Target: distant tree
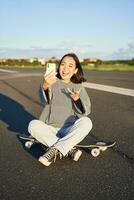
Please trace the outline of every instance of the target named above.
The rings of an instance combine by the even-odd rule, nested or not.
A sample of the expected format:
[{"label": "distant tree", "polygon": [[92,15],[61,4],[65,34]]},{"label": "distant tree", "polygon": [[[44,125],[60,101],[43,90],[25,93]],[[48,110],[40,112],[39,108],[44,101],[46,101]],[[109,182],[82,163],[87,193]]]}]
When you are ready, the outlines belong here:
[{"label": "distant tree", "polygon": [[128,61],[128,65],[134,65],[134,58]]}]

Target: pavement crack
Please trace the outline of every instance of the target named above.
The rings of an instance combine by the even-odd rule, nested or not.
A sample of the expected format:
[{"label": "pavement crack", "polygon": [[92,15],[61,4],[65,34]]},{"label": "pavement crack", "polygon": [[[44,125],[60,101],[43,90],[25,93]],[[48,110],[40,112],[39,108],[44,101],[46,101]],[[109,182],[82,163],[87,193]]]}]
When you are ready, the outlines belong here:
[{"label": "pavement crack", "polygon": [[112,149],[122,157],[128,160],[129,163],[134,164],[134,158],[132,157],[131,157],[123,152],[117,149],[114,148]]},{"label": "pavement crack", "polygon": [[[134,164],[134,158],[132,157],[131,157],[122,151],[117,149],[116,147],[111,147],[111,149],[123,158],[127,160],[130,164]],[[92,137],[97,141],[99,141],[106,142],[102,140],[98,137],[92,134],[89,135]]]}]

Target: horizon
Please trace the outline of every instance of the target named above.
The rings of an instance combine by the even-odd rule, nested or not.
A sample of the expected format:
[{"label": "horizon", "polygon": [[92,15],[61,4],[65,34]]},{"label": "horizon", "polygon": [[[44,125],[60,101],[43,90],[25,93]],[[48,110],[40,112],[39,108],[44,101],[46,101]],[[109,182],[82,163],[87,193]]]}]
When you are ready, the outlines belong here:
[{"label": "horizon", "polygon": [[134,1],[130,0],[127,1],[123,0],[114,0],[109,2],[105,0],[98,1],[96,0],[80,0],[76,1],[68,0],[69,1],[61,0],[57,1],[51,0],[46,0],[45,2],[42,0],[34,0],[12,1],[6,0],[1,2],[1,6],[0,19],[1,17],[0,25],[2,29],[0,32],[0,58],[23,58],[27,59],[35,57],[42,58],[46,58],[55,57],[60,58],[65,54],[69,52],[74,52],[80,59],[85,58],[95,58],[103,60],[119,60],[134,59],[134,14],[133,10],[134,6]]},{"label": "horizon", "polygon": [[[54,59],[59,60],[62,58],[58,57],[52,56],[54,57],[28,57],[30,58],[26,57],[22,57],[18,58],[17,57],[13,57],[1,58],[0,56],[0,62],[3,60],[26,60],[35,59],[36,60],[37,58],[38,61],[42,59],[46,60],[50,60],[54,58]],[[80,60],[89,59],[93,59],[100,60],[105,62],[106,61],[128,61],[126,60],[130,61],[128,60],[134,60],[134,56],[133,58],[123,59],[107,59],[107,60],[95,58],[96,57],[82,57],[84,58],[79,58],[80,62],[82,61]]]}]

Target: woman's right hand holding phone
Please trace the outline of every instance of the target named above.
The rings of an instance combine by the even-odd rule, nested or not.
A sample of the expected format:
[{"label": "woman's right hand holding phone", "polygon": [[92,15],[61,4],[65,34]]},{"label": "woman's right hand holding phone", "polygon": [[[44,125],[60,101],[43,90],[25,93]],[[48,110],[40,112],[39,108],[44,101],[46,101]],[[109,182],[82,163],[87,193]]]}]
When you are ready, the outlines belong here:
[{"label": "woman's right hand holding phone", "polygon": [[56,73],[54,73],[53,71],[48,74],[44,74],[43,81],[43,89],[46,90],[53,85],[56,81],[57,77],[56,78]]}]

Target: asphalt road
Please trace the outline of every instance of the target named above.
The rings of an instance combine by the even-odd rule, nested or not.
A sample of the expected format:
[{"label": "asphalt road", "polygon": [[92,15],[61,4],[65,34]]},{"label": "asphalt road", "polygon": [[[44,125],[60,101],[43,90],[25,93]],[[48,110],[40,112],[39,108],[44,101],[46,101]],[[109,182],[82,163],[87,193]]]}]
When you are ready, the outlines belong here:
[{"label": "asphalt road", "polygon": [[[15,73],[5,72],[0,72],[0,144],[0,200],[7,200],[26,199],[31,200],[35,199],[44,200],[58,200],[62,199],[79,200],[99,200],[103,199],[110,200],[131,200],[134,196],[134,97],[117,94],[91,89],[86,89],[91,99],[92,105],[92,112],[90,116],[93,122],[93,128],[91,132],[84,141],[84,143],[90,143],[95,139],[107,141],[116,141],[115,147],[106,151],[96,158],[92,157],[89,152],[85,151],[84,150],[81,158],[77,163],[68,158],[65,158],[61,160],[57,159],[55,163],[51,164],[50,167],[45,167],[36,160],[43,151],[39,145],[37,145],[30,150],[26,150],[24,146],[24,142],[17,137],[17,134],[21,134],[27,132],[27,125],[31,120],[39,117],[42,108],[39,102],[37,92],[43,71],[30,69],[22,70],[22,69]],[[106,72],[84,71],[88,82],[120,87],[131,89],[134,89],[134,72]]]}]

